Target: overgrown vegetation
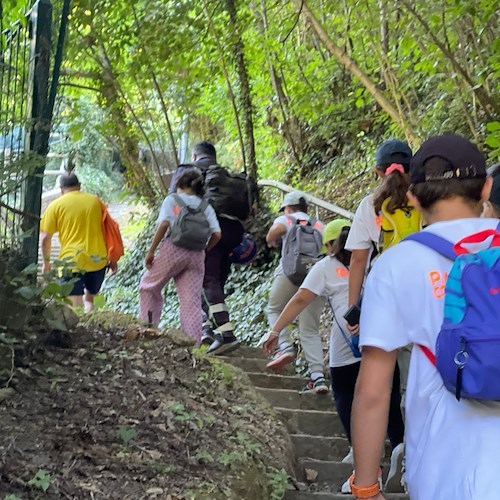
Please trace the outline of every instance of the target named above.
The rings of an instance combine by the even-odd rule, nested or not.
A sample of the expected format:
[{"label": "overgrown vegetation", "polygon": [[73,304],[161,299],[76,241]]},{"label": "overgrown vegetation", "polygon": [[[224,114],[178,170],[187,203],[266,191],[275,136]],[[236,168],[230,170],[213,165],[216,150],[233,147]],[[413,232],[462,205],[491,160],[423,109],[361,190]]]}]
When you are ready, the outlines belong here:
[{"label": "overgrown vegetation", "polygon": [[44,498],[83,497],[96,490],[106,498],[166,498],[170,495],[185,499],[281,499],[288,483],[291,447],[288,435],[268,403],[258,395],[246,375],[240,370],[219,360],[207,358],[202,351],[185,349],[192,341],[179,331],[149,329],[134,317],[108,312],[96,312],[86,317],[80,329],[71,336],[71,348],[51,348],[33,353],[30,364],[15,376],[16,392],[1,393],[0,418],[0,465],[0,496]]},{"label": "overgrown vegetation", "polygon": [[[336,199],[337,187],[314,181],[339,170],[358,175],[370,164],[375,146],[387,136],[406,137],[414,147],[427,135],[450,129],[472,137],[495,161],[500,153],[499,95],[500,57],[496,3],[492,0],[424,0],[417,4],[407,1],[352,0],[328,2],[317,0],[262,1],[146,1],[76,0],[73,5],[71,33],[64,80],[67,102],[78,103],[81,95],[87,95],[106,111],[99,126],[116,139],[131,184],[153,204],[166,192],[165,170],[172,169],[186,155],[188,143],[208,138],[218,145],[221,163],[239,170],[245,167],[265,178],[272,178],[311,188],[316,194]],[[168,37],[158,37],[158,33],[169,33]]]}]

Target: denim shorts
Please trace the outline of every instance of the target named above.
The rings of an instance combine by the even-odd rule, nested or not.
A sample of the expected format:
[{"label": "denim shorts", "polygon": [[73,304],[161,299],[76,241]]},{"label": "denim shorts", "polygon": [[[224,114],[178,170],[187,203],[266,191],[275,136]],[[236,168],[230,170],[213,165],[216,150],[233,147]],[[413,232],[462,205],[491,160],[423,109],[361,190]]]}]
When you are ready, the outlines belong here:
[{"label": "denim shorts", "polygon": [[79,296],[83,295],[85,290],[91,295],[95,295],[99,292],[105,277],[107,267],[106,265],[103,269],[84,273],[73,273],[68,276],[61,278],[61,282],[64,283],[74,279],[78,280],[74,283],[72,291],[68,294],[71,296]]}]

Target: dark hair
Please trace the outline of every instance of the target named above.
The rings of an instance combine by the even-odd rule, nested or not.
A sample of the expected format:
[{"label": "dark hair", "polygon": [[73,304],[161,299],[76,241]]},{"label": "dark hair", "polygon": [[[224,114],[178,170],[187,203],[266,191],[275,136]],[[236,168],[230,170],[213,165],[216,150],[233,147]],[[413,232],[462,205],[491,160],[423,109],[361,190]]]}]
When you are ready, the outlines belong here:
[{"label": "dark hair", "polygon": [[293,205],[287,205],[295,212],[299,211],[302,212],[307,213],[308,207],[308,205],[305,199],[306,198],[301,197],[299,201],[299,204]]},{"label": "dark hair", "polygon": [[62,188],[76,187],[80,186],[80,183],[78,177],[73,173],[65,173],[60,176],[59,181],[59,186]]},{"label": "dark hair", "polygon": [[408,174],[398,171],[394,171],[387,175],[383,178],[380,184],[376,189],[374,193],[374,206],[376,214],[380,213],[383,202],[389,197],[389,200],[387,206],[389,213],[394,213],[397,208],[407,208],[409,203],[406,194],[410,185],[409,177]]},{"label": "dark hair", "polygon": [[195,167],[191,167],[193,168],[188,168],[181,173],[177,179],[175,185],[176,189],[184,189],[188,188],[192,189],[195,194],[201,198],[204,194],[204,179],[202,174],[200,170]]},{"label": "dark hair", "polygon": [[346,242],[349,234],[350,229],[349,225],[342,228],[342,229],[338,237],[333,241],[332,250],[333,254],[344,266],[348,267],[350,262],[351,255],[350,251],[345,249]]},{"label": "dark hair", "polygon": [[215,160],[216,160],[216,152],[215,148],[212,143],[211,143],[207,141],[203,141],[194,145],[192,152],[193,154],[198,156],[201,155],[205,155],[211,157]]},{"label": "dark hair", "polygon": [[[444,179],[428,181],[411,185],[409,189],[416,197],[423,209],[428,209],[438,201],[459,197],[473,205],[480,204],[482,197],[482,192],[486,179],[484,178],[474,178],[461,180],[457,178],[451,178],[449,179]],[[450,169],[454,169],[446,159],[436,156],[427,160],[424,164],[425,170],[427,174],[432,175],[433,170],[442,172],[444,167]]]}]

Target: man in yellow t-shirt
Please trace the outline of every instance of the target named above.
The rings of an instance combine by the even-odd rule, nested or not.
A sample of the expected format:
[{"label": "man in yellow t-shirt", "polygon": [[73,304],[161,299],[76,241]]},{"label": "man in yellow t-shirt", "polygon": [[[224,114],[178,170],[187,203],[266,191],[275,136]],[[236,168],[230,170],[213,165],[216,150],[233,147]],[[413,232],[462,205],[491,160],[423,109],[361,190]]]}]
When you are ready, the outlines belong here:
[{"label": "man in yellow t-shirt", "polygon": [[71,273],[65,273],[61,280],[77,279],[69,296],[74,306],[85,305],[85,312],[91,312],[94,307],[94,297],[100,290],[108,264],[114,273],[117,264],[108,261],[106,246],[101,226],[102,212],[101,204],[95,195],[81,192],[79,180],[75,174],[63,174],[60,179],[61,197],[50,203],[42,217],[40,229],[43,260],[42,272],[47,273],[51,268],[50,257],[52,237],[57,231],[61,247],[59,259],[70,263]]}]

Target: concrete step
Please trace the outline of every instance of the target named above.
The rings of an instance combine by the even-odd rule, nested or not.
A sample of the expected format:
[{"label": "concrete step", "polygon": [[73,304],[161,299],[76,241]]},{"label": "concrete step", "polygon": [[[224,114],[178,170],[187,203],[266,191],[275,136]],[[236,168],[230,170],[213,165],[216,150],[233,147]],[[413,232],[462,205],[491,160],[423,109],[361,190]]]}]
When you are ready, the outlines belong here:
[{"label": "concrete step", "polygon": [[307,458],[318,460],[333,461],[341,461],[347,454],[349,450],[349,444],[347,439],[342,437],[335,437],[313,436],[306,434],[293,434],[290,436],[294,446],[296,459]]},{"label": "concrete step", "polygon": [[284,408],[276,407],[275,409],[280,417],[286,425],[287,429],[290,434],[308,434],[316,436],[324,436],[328,437],[339,436],[343,436],[344,432],[343,427],[337,413],[333,411],[301,410],[290,408]]},{"label": "concrete step", "polygon": [[334,404],[330,393],[324,394],[301,394],[295,390],[262,388],[256,387],[257,391],[262,395],[275,407],[308,410],[331,411],[334,409]]},{"label": "concrete step", "polygon": [[[239,348],[233,356],[217,356],[217,358],[223,360],[228,363],[230,363],[242,369],[243,371],[255,373],[256,372],[269,372],[266,367],[267,363],[268,363],[267,359],[238,357],[235,355],[239,352]],[[285,367],[281,373],[287,375],[294,375],[294,369],[293,364],[290,364],[285,366]]]},{"label": "concrete step", "polygon": [[304,377],[298,376],[275,375],[275,374],[255,372],[256,373],[248,373],[249,378],[256,387],[279,389],[287,389],[299,391],[306,385],[309,379]]},{"label": "concrete step", "polygon": [[255,358],[262,359],[266,359],[262,350],[263,349],[244,345],[240,345],[240,347],[236,350],[226,354],[227,357],[248,358],[252,359]]},{"label": "concrete step", "polygon": [[[338,493],[316,492],[290,490],[285,493],[284,500],[353,500],[356,498],[352,495]],[[388,500],[409,500],[409,496],[404,494],[397,494],[392,493],[383,495]]]},{"label": "concrete step", "polygon": [[353,469],[353,465],[344,463],[340,461],[327,461],[307,459],[300,459],[298,463],[306,469],[315,470],[318,474],[314,482],[320,483],[324,483],[326,482],[339,488],[351,474]]}]

